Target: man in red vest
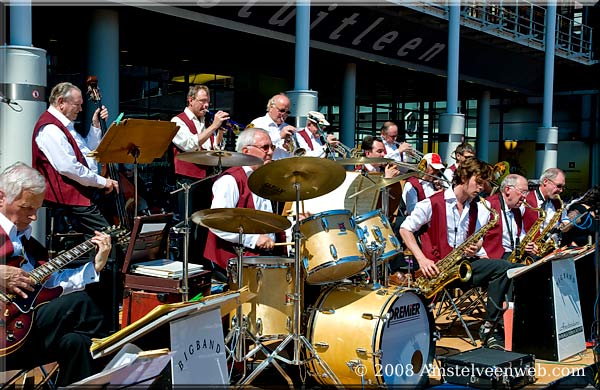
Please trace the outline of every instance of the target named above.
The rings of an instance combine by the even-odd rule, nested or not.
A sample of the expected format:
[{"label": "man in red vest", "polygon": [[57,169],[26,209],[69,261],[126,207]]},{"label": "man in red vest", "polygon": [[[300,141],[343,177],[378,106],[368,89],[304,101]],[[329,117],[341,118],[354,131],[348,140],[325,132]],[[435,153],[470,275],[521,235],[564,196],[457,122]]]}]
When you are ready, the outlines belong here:
[{"label": "man in red vest", "polygon": [[443,173],[443,176],[450,182],[451,182],[455,171],[458,166],[467,158],[475,156],[475,150],[472,145],[465,142],[458,145],[453,153],[453,158],[455,159],[455,163],[447,167]]},{"label": "man in red vest", "polygon": [[[452,250],[460,245],[483,226],[490,222],[490,214],[486,208],[479,205],[475,200],[491,176],[491,170],[488,164],[472,157],[459,166],[454,176],[453,187],[437,193],[418,203],[413,211],[401,225],[400,234],[406,246],[413,254],[424,277],[432,278],[440,273],[438,265]],[[472,277],[470,283],[474,286],[487,287],[488,293],[486,321],[480,330],[480,337],[487,340],[486,345],[491,348],[504,348],[503,331],[493,325],[500,319],[502,304],[510,293],[512,282],[507,278],[506,271],[514,266],[507,261],[478,258],[476,254],[480,254],[484,240],[480,239],[470,245],[462,255],[465,259],[469,259],[472,267]],[[415,233],[425,226],[426,230],[421,236],[421,247],[417,242]]]},{"label": "man in red vest", "polygon": [[[106,264],[111,248],[111,237],[97,231],[91,241],[97,250],[94,258],[77,268],[56,270],[56,263],[39,269],[48,259],[48,251],[32,235],[31,222],[37,220],[37,212],[45,198],[46,182],[38,171],[18,161],[0,174],[0,275],[0,294],[12,296],[11,302],[4,302],[2,306],[3,314],[2,337],[6,339],[0,351],[3,355],[9,353],[5,360],[7,370],[28,369],[55,361],[59,362],[58,386],[66,386],[95,373],[94,363],[89,351],[92,337],[105,337],[100,331],[104,315],[82,289],[86,284],[98,282],[100,272]],[[32,276],[49,276],[43,283],[43,289],[36,285]],[[21,314],[18,308],[29,308],[29,302],[35,309]]]},{"label": "man in red vest", "polygon": [[[529,193],[527,179],[520,175],[514,174],[510,174],[501,182],[499,192],[487,198],[491,208],[495,209],[498,213],[499,217],[499,222],[485,235],[483,246],[486,258],[501,258],[506,259],[514,250],[518,250],[520,243],[526,232],[523,228],[523,219],[520,207]],[[525,251],[535,256],[537,250],[536,245],[532,242],[527,244]]]},{"label": "man in red vest", "polygon": [[407,179],[402,191],[402,198],[406,207],[406,213],[407,215],[411,213],[416,203],[430,196],[441,188],[439,185],[439,179],[436,184],[436,177],[440,177],[440,171],[446,167],[442,164],[441,157],[436,153],[429,153],[424,155],[420,163],[421,164],[425,164],[425,173],[422,178],[412,176]]},{"label": "man in red vest", "polygon": [[[560,193],[562,194],[566,181],[565,174],[560,168],[548,168],[541,175],[539,181],[539,187],[533,191],[530,192],[526,199],[527,203],[534,208],[540,208],[545,211],[545,222],[540,226],[540,230],[544,229],[546,225],[553,217],[556,212],[561,209]],[[524,209],[524,228],[528,231],[530,227],[534,224],[538,217],[538,212],[522,206]]]},{"label": "man in red vest", "polygon": [[[187,107],[179,114],[171,119],[179,128],[172,141],[173,159],[176,180],[179,185],[190,185],[199,180],[207,177],[207,167],[177,159],[177,155],[182,152],[190,152],[220,149],[223,143],[225,130],[222,126],[225,121],[229,119],[229,113],[222,111],[218,111],[214,114],[212,123],[208,124],[206,118],[210,101],[210,93],[209,88],[203,85],[195,85],[190,87],[187,96]],[[188,216],[196,212],[210,207],[210,196],[212,181],[208,179],[192,186],[189,191],[188,200]],[[207,230],[194,223],[190,228],[189,237],[189,261],[198,264],[202,263],[202,253]],[[179,191],[177,201],[180,220],[185,220],[185,207],[186,195],[185,191]]]},{"label": "man in red vest", "polygon": [[[225,171],[221,177],[214,182],[212,191],[213,197],[211,208],[250,208],[262,211],[273,212],[271,202],[253,193],[248,186],[248,177],[256,170],[263,165],[271,162],[275,148],[267,131],[259,128],[247,128],[238,135],[236,150],[241,153],[255,156],[263,160],[263,164],[252,166],[233,167]],[[203,256],[212,261],[217,278],[226,279],[227,262],[231,258],[237,257],[234,245],[238,243],[239,237],[238,232],[225,232],[210,228]],[[250,256],[265,255],[269,251],[273,250],[275,241],[275,234],[244,234],[241,239],[245,249],[244,256]]]},{"label": "man in red vest", "polygon": [[57,215],[59,210],[65,213],[68,218],[77,223],[75,229],[89,237],[96,231],[108,226],[108,223],[93,200],[95,190],[101,190],[106,193],[119,190],[117,181],[99,175],[97,161],[86,155],[98,146],[101,140],[100,118],[105,121],[109,114],[106,108],[98,108],[94,113],[90,130],[85,137],[75,129],[74,123],[82,109],[83,100],[81,89],[70,83],[64,82],[56,85],[51,91],[49,100],[50,106],[40,117],[34,128],[32,139],[32,166],[43,174],[47,182],[47,190],[44,205],[53,209]]},{"label": "man in red vest", "polygon": [[296,132],[293,136],[295,136],[299,147],[305,150],[305,156],[312,157],[318,157],[325,158],[328,151],[328,144],[331,146],[336,146],[339,142],[333,134],[326,134],[327,139],[325,141],[319,133],[319,126],[323,135],[324,133],[324,128],[330,125],[322,113],[315,111],[308,111],[307,118],[306,127]]}]

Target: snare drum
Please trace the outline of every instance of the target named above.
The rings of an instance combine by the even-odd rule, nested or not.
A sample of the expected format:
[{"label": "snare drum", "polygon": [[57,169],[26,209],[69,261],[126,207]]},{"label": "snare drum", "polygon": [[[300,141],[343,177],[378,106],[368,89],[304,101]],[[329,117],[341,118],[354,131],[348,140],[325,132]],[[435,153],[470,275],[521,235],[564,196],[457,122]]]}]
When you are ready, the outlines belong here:
[{"label": "snare drum", "polygon": [[373,240],[379,245],[382,245],[384,249],[381,255],[379,256],[378,261],[383,262],[398,254],[403,250],[398,239],[392,230],[391,225],[388,219],[382,211],[378,209],[359,216],[356,218],[356,222],[363,232],[365,246],[367,251],[370,253],[371,249],[370,245]]},{"label": "snare drum", "polygon": [[[284,338],[292,331],[292,323],[294,308],[293,296],[295,287],[294,259],[278,257],[262,256],[258,257],[243,257],[243,273],[242,277],[243,285],[248,285],[249,291],[256,294],[256,297],[247,302],[242,304],[243,317],[251,334],[262,340],[272,340]],[[228,276],[231,289],[238,289],[237,258],[231,258],[228,264]],[[232,321],[236,321],[234,310],[231,315]]]},{"label": "snare drum", "polygon": [[[406,385],[415,386],[426,383],[428,371],[433,360],[435,350],[434,323],[431,312],[421,297],[413,291],[405,289],[384,289],[374,290],[349,284],[341,284],[324,291],[319,298],[309,320],[307,335],[320,358],[325,361],[331,370],[344,385],[374,385],[383,386]],[[318,362],[314,359],[309,362],[309,372],[319,382],[324,385],[335,385],[334,381],[329,377]]]},{"label": "snare drum", "polygon": [[349,277],[363,270],[367,264],[364,246],[362,240],[362,230],[357,228],[354,218],[349,210],[332,210],[312,215],[300,222],[300,230],[304,239],[301,245],[301,255],[306,274],[306,282],[310,284],[324,284],[339,281]]}]

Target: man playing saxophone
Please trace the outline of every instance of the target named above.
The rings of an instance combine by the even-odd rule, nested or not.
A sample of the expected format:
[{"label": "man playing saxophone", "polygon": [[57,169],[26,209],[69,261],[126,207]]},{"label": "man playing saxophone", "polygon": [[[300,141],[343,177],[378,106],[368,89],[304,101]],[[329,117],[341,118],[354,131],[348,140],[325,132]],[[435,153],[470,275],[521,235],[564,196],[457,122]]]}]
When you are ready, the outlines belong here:
[{"label": "man playing saxophone", "polygon": [[526,240],[527,235],[523,225],[523,217],[520,207],[529,193],[527,179],[521,175],[515,174],[510,174],[501,182],[499,192],[487,198],[486,199],[492,208],[498,212],[500,216],[499,222],[486,234],[483,243],[483,250],[487,258],[497,258],[508,259],[511,255],[520,258],[525,255],[537,255],[537,246],[533,240]]},{"label": "man playing saxophone", "polygon": [[[541,208],[546,214],[546,218],[544,223],[540,227],[541,231],[545,229],[548,223],[554,220],[552,228],[557,227],[553,225],[558,225],[559,216],[555,217],[555,213],[562,213],[563,204],[560,196],[565,186],[565,174],[560,168],[547,168],[541,175],[539,181],[539,187],[527,195],[526,202],[534,208]],[[524,205],[520,207],[524,213],[524,227],[527,232],[538,218],[538,213],[530,209],[524,209]]]},{"label": "man playing saxophone", "polygon": [[[420,271],[425,278],[435,278],[441,271],[448,267],[448,254],[481,230],[486,231],[497,222],[497,214],[490,222],[490,211],[484,207],[479,207],[475,200],[483,189],[486,181],[490,179],[491,171],[489,165],[475,158],[471,158],[464,162],[456,171],[453,180],[453,187],[437,193],[426,199],[417,203],[413,211],[401,225],[400,234],[406,246],[413,254],[418,263]],[[496,260],[474,257],[482,252],[483,239],[479,239],[466,247],[459,260],[469,259],[472,273],[472,277],[469,283],[474,286],[487,287],[488,291],[487,309],[485,321],[480,330],[480,338],[485,341],[488,348],[504,348],[504,340],[502,326],[494,328],[493,324],[498,323],[502,313],[501,308],[506,296],[511,294],[512,281],[507,278],[506,271],[515,266],[504,260]],[[422,228],[425,230],[420,236],[421,247],[417,242],[416,232]]]}]

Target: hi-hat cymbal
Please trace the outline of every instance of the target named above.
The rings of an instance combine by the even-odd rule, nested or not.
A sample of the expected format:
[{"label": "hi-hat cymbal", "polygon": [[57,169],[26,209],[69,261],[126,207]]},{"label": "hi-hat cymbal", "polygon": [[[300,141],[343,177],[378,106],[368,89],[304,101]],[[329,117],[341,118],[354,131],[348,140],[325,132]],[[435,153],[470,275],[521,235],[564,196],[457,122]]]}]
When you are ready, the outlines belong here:
[{"label": "hi-hat cymbal", "polygon": [[243,208],[218,208],[198,211],[192,214],[191,218],[193,222],[206,227],[217,229],[222,231],[238,233],[242,227],[243,233],[252,234],[263,234],[274,233],[286,230],[291,226],[291,222],[284,217],[277,214],[253,209]]},{"label": "hi-hat cymbal", "polygon": [[197,164],[211,166],[217,166],[219,165],[225,167],[263,165],[263,160],[255,156],[235,152],[214,150],[209,150],[207,151],[201,151],[180,153],[175,157],[180,160]]},{"label": "hi-hat cymbal", "polygon": [[296,184],[298,184],[300,200],[312,199],[330,192],[342,184],[345,179],[346,171],[341,165],[326,159],[315,157],[292,157],[271,162],[259,168],[250,175],[248,182],[250,189],[256,194],[264,198],[276,201],[296,201]]},{"label": "hi-hat cymbal", "polygon": [[342,165],[355,165],[376,164],[384,164],[393,163],[395,160],[384,158],[371,158],[362,156],[364,157],[358,157],[335,160],[335,163]]}]

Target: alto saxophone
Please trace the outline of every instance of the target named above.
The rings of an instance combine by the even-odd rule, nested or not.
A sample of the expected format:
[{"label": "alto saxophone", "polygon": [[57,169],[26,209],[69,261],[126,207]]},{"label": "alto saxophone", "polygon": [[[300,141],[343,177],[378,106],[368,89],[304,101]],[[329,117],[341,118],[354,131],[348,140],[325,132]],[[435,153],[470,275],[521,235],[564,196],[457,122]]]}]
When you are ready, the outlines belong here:
[{"label": "alto saxophone", "polygon": [[452,281],[459,279],[464,283],[471,279],[472,271],[470,263],[464,259],[465,253],[470,246],[477,243],[498,221],[498,214],[495,210],[488,207],[486,201],[482,199],[480,202],[485,208],[493,214],[492,219],[473,234],[467,238],[464,242],[454,249],[445,257],[436,264],[439,270],[439,274],[432,278],[428,278],[422,274],[421,270],[416,270],[414,283],[416,287],[420,289],[425,298],[429,299]]},{"label": "alto saxophone", "polygon": [[538,247],[538,256],[543,257],[555,250],[558,246],[557,244],[551,236],[551,231],[557,226],[558,222],[561,217],[564,206],[562,199],[558,195],[558,199],[560,203],[560,207],[555,213],[538,237],[535,242]]},{"label": "alto saxophone", "polygon": [[[535,208],[527,203],[524,199],[522,204],[526,207],[538,212],[539,217],[531,227],[523,239],[520,243],[518,247],[513,250],[507,259],[510,263],[520,263],[524,261],[523,257],[525,253],[525,249],[529,242],[533,242],[536,236],[539,231],[541,226],[545,219],[546,214],[544,210],[540,208]],[[532,260],[530,259],[525,262]]]}]

